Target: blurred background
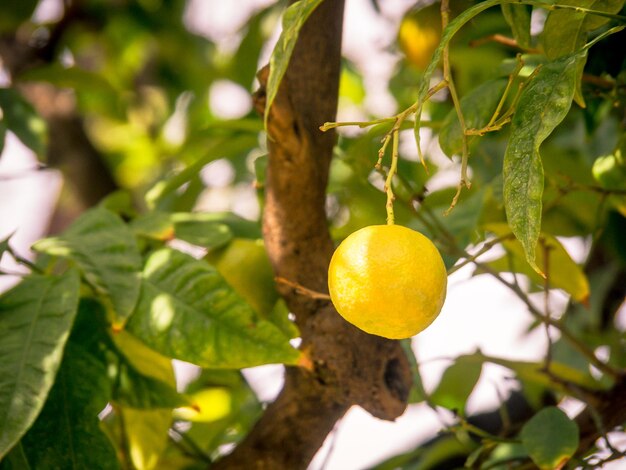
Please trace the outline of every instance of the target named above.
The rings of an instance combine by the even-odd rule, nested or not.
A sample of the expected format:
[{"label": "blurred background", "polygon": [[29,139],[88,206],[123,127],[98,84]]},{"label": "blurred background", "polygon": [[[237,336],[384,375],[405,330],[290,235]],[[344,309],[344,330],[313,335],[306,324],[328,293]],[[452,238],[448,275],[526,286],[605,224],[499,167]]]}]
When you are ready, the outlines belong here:
[{"label": "blurred background", "polygon": [[[131,201],[140,207],[161,207],[168,210],[229,211],[251,221],[259,221],[266,150],[262,123],[252,108],[251,94],[256,88],[255,72],[267,62],[280,30],[280,18],[286,2],[267,0],[181,0],[92,0],[74,1],[4,2],[0,10],[15,13],[1,21],[3,62],[0,67],[0,107],[12,125],[6,133],[0,163],[0,240],[12,234],[12,248],[23,256],[31,259],[30,245],[41,237],[61,231],[86,208],[108,197],[108,205],[125,208]],[[425,23],[402,21],[410,9],[430,3],[405,0],[346,0],[341,84],[338,121],[359,121],[391,116],[413,100],[425,59],[407,45],[419,25],[425,51],[430,47]],[[479,350],[486,355],[513,360],[540,361],[547,346],[546,333],[535,325],[524,304],[490,276],[477,276],[469,265],[450,276],[446,305],[434,325],[411,341],[427,392],[433,391],[453,358]],[[408,451],[454,420],[452,416],[421,403],[411,405],[397,422],[382,422],[355,407],[340,421],[313,462],[310,469],[345,470],[367,468],[399,452]],[[385,215],[381,176],[373,170],[378,142],[362,128],[340,128],[341,139],[332,171],[327,206],[337,240],[368,223],[383,223]],[[427,176],[419,164],[411,130],[402,132],[400,173],[410,180],[416,192],[428,178],[428,192],[450,195],[458,179],[459,160],[447,158],[427,128],[422,131],[431,174]],[[495,410],[519,385],[507,368],[486,362],[465,407],[468,415]],[[457,80],[461,94],[513,53],[498,45],[487,45],[487,52],[459,46],[458,63],[478,62]],[[243,372],[261,402],[272,401],[282,386],[282,366],[263,366]],[[584,262],[590,247],[589,238],[572,236],[559,238],[575,262]],[[563,312],[570,296],[552,289],[548,301],[551,312]],[[176,373],[181,388],[198,374],[194,367],[179,362]],[[488,15],[477,27],[481,36],[502,27],[502,20]],[[573,417],[584,405],[571,398],[562,406]],[[9,275],[21,269],[5,255],[0,266]],[[615,324],[618,331],[626,331],[626,309],[622,307]],[[1,291],[17,282],[18,276],[0,276]],[[190,167],[196,176],[167,179]],[[545,16],[533,15],[533,27],[539,31]],[[182,248],[203,256],[207,251],[181,244]],[[543,306],[543,293],[530,294],[530,299]],[[471,223],[466,235],[470,251],[481,248],[471,244]],[[492,168],[476,168],[477,181]],[[485,259],[497,259],[504,253],[495,249]],[[400,220],[409,221],[408,211],[398,210]],[[443,195],[435,209],[442,211],[447,203]],[[9,97],[18,83],[21,95]],[[550,331],[553,341],[558,341],[558,332]],[[431,108],[432,119],[442,112]],[[12,36],[11,27],[23,20]],[[470,205],[471,193],[461,200]],[[614,444],[626,444],[623,435]],[[447,101],[444,93],[434,101]],[[620,468],[618,462],[604,468]]]}]

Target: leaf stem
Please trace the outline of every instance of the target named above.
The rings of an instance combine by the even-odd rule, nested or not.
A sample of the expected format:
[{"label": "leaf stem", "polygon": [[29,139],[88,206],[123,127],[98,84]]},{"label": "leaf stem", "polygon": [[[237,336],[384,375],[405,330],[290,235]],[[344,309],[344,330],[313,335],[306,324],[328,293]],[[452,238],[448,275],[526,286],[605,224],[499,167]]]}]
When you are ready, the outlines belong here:
[{"label": "leaf stem", "polygon": [[386,209],[387,213],[387,225],[394,225],[394,216],[393,201],[396,199],[392,189],[392,182],[393,176],[397,173],[399,140],[398,131],[394,130],[392,136],[392,161],[385,183],[385,191],[387,195]]}]

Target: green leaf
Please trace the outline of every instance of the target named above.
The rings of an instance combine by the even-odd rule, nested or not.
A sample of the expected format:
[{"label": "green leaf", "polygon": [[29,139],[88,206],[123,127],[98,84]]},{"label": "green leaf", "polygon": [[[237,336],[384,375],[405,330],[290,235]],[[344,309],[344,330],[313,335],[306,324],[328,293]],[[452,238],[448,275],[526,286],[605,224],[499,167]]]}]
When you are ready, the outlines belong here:
[{"label": "green leaf", "polygon": [[444,373],[439,384],[430,396],[430,401],[434,404],[439,405],[452,410],[456,410],[463,415],[466,403],[480,377],[482,369],[482,364],[473,360],[469,360],[464,356],[459,356],[455,361]]},{"label": "green leaf", "polygon": [[255,186],[258,188],[262,188],[266,182],[267,169],[269,158],[267,154],[265,154],[258,157],[254,160]]},{"label": "green leaf", "polygon": [[103,208],[95,208],[86,212],[80,217],[60,236],[45,239],[38,242],[33,246],[35,250],[52,255],[71,259],[78,265],[87,280],[112,306],[116,315],[115,323],[122,326],[132,312],[139,296],[140,282],[141,258],[132,232],[119,216]]},{"label": "green leaf", "polygon": [[579,432],[577,424],[557,407],[548,407],[541,410],[526,423],[522,429],[520,436],[523,444],[534,463],[542,470],[561,469],[577,450],[579,441]]},{"label": "green leaf", "polygon": [[[475,88],[461,99],[460,103],[465,122],[468,129],[479,129],[488,124],[490,119],[495,111],[507,85],[507,79],[494,79],[486,82]],[[463,136],[457,115],[456,110],[452,109],[445,118],[439,136],[439,143],[444,153],[450,157],[456,154],[460,154],[462,150]]]},{"label": "green leaf", "polygon": [[175,238],[174,229],[174,225],[170,213],[158,211],[152,211],[141,215],[131,221],[129,225],[133,233],[137,235],[157,240],[166,241]]},{"label": "green leaf", "polygon": [[33,423],[43,406],[60,364],[64,347],[77,311],[79,288],[79,277],[76,271],[70,270],[61,277],[53,277],[34,275],[27,277],[13,289],[0,296],[0,397],[0,460]]},{"label": "green leaf", "polygon": [[45,149],[46,127],[44,120],[40,117],[29,103],[13,88],[0,88],[0,109],[2,117],[3,127],[13,132],[19,139],[22,143],[35,152],[39,156],[43,155]]},{"label": "green leaf", "polygon": [[261,231],[258,222],[247,220],[235,214],[228,212],[217,212],[213,213],[195,212],[180,212],[172,214],[172,219],[177,227],[181,224],[190,222],[206,224],[212,223],[227,226],[233,236],[240,238],[249,238],[256,239],[261,238]]},{"label": "green leaf", "polygon": [[626,190],[626,155],[622,156],[622,149],[617,149],[614,154],[598,157],[595,161],[592,168],[592,173],[595,180],[604,188],[610,190]]},{"label": "green leaf", "polygon": [[412,348],[410,339],[403,340],[399,340],[401,345],[409,362],[409,366],[411,371],[413,385],[410,392],[408,402],[411,403],[419,403],[424,401],[427,399],[427,395],[424,389],[418,362],[417,361],[415,354]]},{"label": "green leaf", "polygon": [[[543,39],[544,49],[547,57],[552,60],[572,53],[579,50],[584,46],[587,39],[587,33],[600,27],[609,22],[609,18],[568,9],[556,9],[549,12],[544,26]],[[624,4],[624,0],[565,0],[557,2],[561,5],[571,5],[608,13],[618,13]]]},{"label": "green leaf", "polygon": [[531,7],[526,5],[521,5],[503,4],[501,7],[504,18],[511,28],[514,38],[516,39],[519,46],[527,49],[531,47],[531,36],[530,32],[531,18]]},{"label": "green leaf", "polygon": [[164,355],[212,368],[240,368],[269,363],[295,363],[300,354],[290,346],[288,340],[278,328],[266,321],[258,320],[252,308],[233,291],[214,268],[206,263],[174,250],[162,249],[151,255],[144,269],[141,296],[135,313],[129,321],[127,329],[149,346]]},{"label": "green leaf", "polygon": [[270,109],[278,92],[279,86],[286,71],[301,28],[322,0],[300,0],[288,7],[285,11],[282,22],[282,31],[270,59],[270,70],[266,90],[267,99],[266,103],[264,120],[266,125]]},{"label": "green leaf", "polygon": [[222,246],[228,243],[233,237],[232,233],[226,224],[218,223],[211,221],[189,220],[175,223],[175,236],[179,239],[195,245],[210,248],[214,248]]},{"label": "green leaf", "polygon": [[[553,236],[545,233],[541,233],[536,249],[535,257],[537,265],[549,278],[549,287],[562,289],[572,296],[575,301],[583,303],[587,302],[590,293],[589,282],[582,268],[576,264],[562,244]],[[526,275],[538,285],[543,285],[545,281],[524,262],[525,254],[520,242],[511,238],[502,240],[503,246],[512,258],[512,261],[506,255],[488,264],[498,272],[517,272]],[[500,223],[486,224],[485,229],[500,237],[505,237],[512,234],[507,224]],[[546,252],[548,254],[547,263],[545,257]]]},{"label": "green leaf", "polygon": [[[165,241],[177,238],[199,245],[213,248],[218,247],[229,242],[233,237],[257,239],[261,237],[261,232],[258,223],[244,219],[232,213],[225,212],[221,213],[183,212],[171,213],[156,211],[151,211],[136,218],[130,224],[130,228],[135,234],[149,238]],[[203,230],[207,230],[207,234],[202,234]]]},{"label": "green leaf", "polygon": [[67,345],[66,352],[54,386],[39,417],[22,441],[25,452],[33,469],[118,469],[119,465],[112,445],[99,426],[98,413],[102,411],[106,405],[109,397],[109,387],[105,364],[79,343],[70,340]]},{"label": "green leaf", "polygon": [[570,108],[575,89],[576,74],[578,61],[585,59],[585,54],[575,54],[544,65],[521,94],[511,126],[511,133],[505,154],[503,166],[504,188],[504,199],[507,218],[511,229],[524,248],[527,261],[536,271],[541,272],[535,261],[535,248],[540,232],[542,209],[542,197],[544,185],[544,176],[539,149],[541,144],[565,117]]}]

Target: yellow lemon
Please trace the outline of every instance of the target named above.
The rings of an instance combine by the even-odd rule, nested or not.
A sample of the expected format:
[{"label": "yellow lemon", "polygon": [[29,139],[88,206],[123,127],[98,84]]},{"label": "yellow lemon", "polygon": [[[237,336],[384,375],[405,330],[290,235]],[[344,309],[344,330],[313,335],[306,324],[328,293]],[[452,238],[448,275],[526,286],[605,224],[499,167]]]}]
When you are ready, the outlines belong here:
[{"label": "yellow lemon", "polygon": [[363,228],[351,234],[337,248],[330,262],[328,283],[331,299],[339,314],[349,322],[368,333],[393,339],[399,339],[411,337],[428,327],[435,319],[441,310],[445,299],[447,283],[447,272],[440,254],[432,242],[419,232],[398,225],[377,225]]},{"label": "yellow lemon", "polygon": [[441,24],[440,3],[436,2],[426,7],[411,11],[402,20],[398,34],[398,41],[401,49],[405,54],[408,60],[413,64],[421,71],[425,70],[429,64],[433,54],[440,41],[442,31]]}]

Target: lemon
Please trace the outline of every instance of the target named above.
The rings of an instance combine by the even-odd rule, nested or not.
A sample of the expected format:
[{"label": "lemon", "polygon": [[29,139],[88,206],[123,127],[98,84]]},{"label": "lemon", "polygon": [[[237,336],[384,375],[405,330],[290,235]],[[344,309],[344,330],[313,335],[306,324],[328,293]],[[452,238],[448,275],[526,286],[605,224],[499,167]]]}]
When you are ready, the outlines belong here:
[{"label": "lemon", "polygon": [[368,333],[392,339],[399,339],[411,337],[428,327],[439,314],[445,299],[447,283],[447,273],[440,253],[431,241],[419,232],[398,225],[377,225],[363,228],[353,233],[344,240],[335,251],[330,262],[328,283],[331,300],[341,316],[349,322]]},{"label": "lemon", "polygon": [[436,2],[426,7],[411,11],[402,20],[398,34],[398,42],[407,59],[421,71],[425,70],[429,64],[433,54],[440,41],[442,31],[441,24],[440,3]]}]

